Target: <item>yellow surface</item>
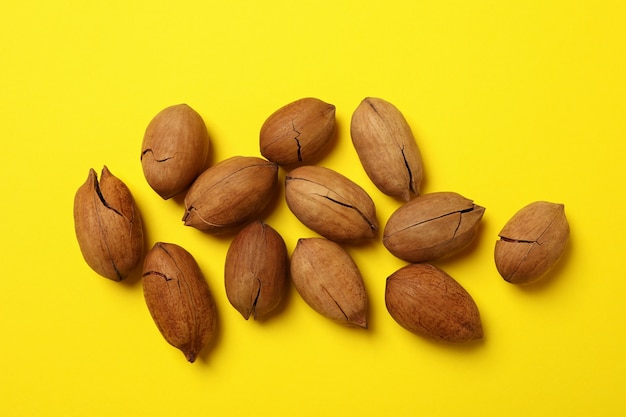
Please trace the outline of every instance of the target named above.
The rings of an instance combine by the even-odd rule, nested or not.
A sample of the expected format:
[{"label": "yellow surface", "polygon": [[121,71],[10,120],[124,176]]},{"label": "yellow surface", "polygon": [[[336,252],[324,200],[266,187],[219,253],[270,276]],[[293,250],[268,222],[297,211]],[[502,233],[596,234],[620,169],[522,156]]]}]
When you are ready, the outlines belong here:
[{"label": "yellow surface", "polygon": [[[626,408],[625,257],[626,57],[626,8],[621,1],[426,2],[406,1],[95,1],[91,2],[25,0],[3,4],[0,16],[0,166],[2,286],[0,293],[0,416],[353,416],[622,416]],[[364,187],[376,202],[381,225],[400,203],[381,194],[366,178],[349,138],[350,115],[364,96],[378,96],[393,102],[405,115],[417,136],[427,170],[423,192],[455,190],[487,208],[481,233],[469,252],[438,264],[469,290],[481,311],[486,339],[467,346],[440,345],[411,334],[392,321],[384,306],[385,277],[404,264],[385,251],[380,242],[347,247],[361,269],[370,299],[369,330],[347,329],[316,314],[291,287],[281,311],[266,322],[244,321],[227,301],[223,285],[223,262],[229,239],[212,237],[183,226],[181,201],[163,201],[146,185],[138,158],[146,124],[162,108],[185,101],[205,118],[212,139],[213,163],[233,155],[259,155],[258,132],[265,118],[278,107],[307,95],[337,105],[338,141],[321,164],[336,169]],[[72,197],[92,166],[99,172],[104,164],[130,187],[143,214],[149,246],[158,240],[179,243],[196,256],[214,293],[220,314],[217,342],[193,365],[164,341],[148,314],[137,275],[120,284],[96,276],[83,261],[73,232]],[[497,232],[516,210],[537,199],[564,203],[573,234],[566,255],[547,281],[524,289],[504,283],[491,260]],[[315,235],[300,225],[281,200],[266,221],[282,233],[291,252],[298,238]]]}]

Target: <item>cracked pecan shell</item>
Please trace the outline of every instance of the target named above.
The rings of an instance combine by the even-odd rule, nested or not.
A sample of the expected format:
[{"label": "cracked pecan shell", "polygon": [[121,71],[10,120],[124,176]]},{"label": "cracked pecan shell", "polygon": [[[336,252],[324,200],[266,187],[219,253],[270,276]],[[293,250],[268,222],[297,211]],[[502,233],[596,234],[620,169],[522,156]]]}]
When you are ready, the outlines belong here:
[{"label": "cracked pecan shell", "polygon": [[323,238],[300,238],[297,243],[290,260],[290,268],[292,280],[297,291],[306,303],[317,312],[325,317],[345,325],[367,328],[367,296],[362,277],[357,266],[347,251],[337,243]]},{"label": "cracked pecan shell", "polygon": [[444,271],[430,264],[412,264],[399,269],[386,279],[385,300],[386,308],[394,320],[403,327],[413,333],[430,339],[454,343],[461,343],[483,338],[483,331],[479,311],[474,301],[468,292],[455,280]]},{"label": "cracked pecan shell", "polygon": [[251,316],[255,319],[262,318],[272,312],[281,303],[287,284],[288,256],[285,243],[280,234],[269,225],[260,221],[254,221],[243,228],[233,239],[226,254],[224,273],[225,288],[227,297],[232,306],[247,320]]},{"label": "cracked pecan shell", "polygon": [[188,188],[194,180],[205,168],[209,151],[210,143],[206,126],[203,119],[196,111],[186,104],[179,104],[162,109],[150,122],[146,129],[142,143],[141,160],[144,175],[151,188],[164,199],[168,199]]},{"label": "cracked pecan shell", "polygon": [[88,265],[96,272],[102,276],[117,281],[121,281],[136,267],[140,264],[143,251],[143,229],[141,216],[130,191],[127,186],[104,166],[102,170],[100,182],[94,169],[90,169],[87,180],[75,193],[73,213],[74,217],[75,231],[81,252]]},{"label": "cracked pecan shell", "polygon": [[197,178],[189,189],[184,199],[185,211],[183,218],[184,224],[210,233],[229,232],[245,224],[258,218],[277,192],[278,166],[274,163],[258,157],[246,156],[235,156],[222,161],[206,170]]},{"label": "cracked pecan shell", "polygon": [[501,276],[508,282],[516,284],[523,284],[535,281],[546,275],[549,270],[558,262],[566,248],[570,231],[563,204],[541,201],[536,201],[519,210],[505,225],[499,234],[500,239],[496,242],[494,256],[496,267]]},{"label": "cracked pecan shell", "polygon": [[297,100],[282,107],[269,116],[261,127],[260,134],[260,151],[265,158],[282,166],[293,166],[312,163],[322,156],[330,144],[335,128],[335,106],[315,98],[309,97]]},{"label": "cracked pecan shell", "polygon": [[368,176],[377,188],[385,194],[403,201],[408,201],[413,197],[420,194],[420,186],[423,175],[423,163],[420,151],[410,127],[403,115],[394,105],[382,99],[370,97],[364,99],[353,113],[351,120],[350,132],[353,144],[362,165]]},{"label": "cracked pecan shell", "polygon": [[147,254],[144,261],[142,283],[145,300],[149,311],[157,327],[167,342],[182,351],[188,361],[193,363],[204,346],[206,346],[213,336],[217,325],[217,311],[211,292],[198,264],[191,254],[180,246],[172,243],[157,242]]},{"label": "cracked pecan shell", "polygon": [[378,231],[378,224],[374,202],[364,189],[346,177],[331,169],[319,166],[303,166],[292,170],[285,178],[285,197],[288,207],[301,222],[310,229],[331,240],[339,242],[348,242],[374,238]]},{"label": "cracked pecan shell", "polygon": [[484,213],[485,208],[475,204],[470,200],[456,193],[450,192],[439,192],[421,195],[402,205],[389,217],[383,232],[383,244],[393,255],[408,262],[426,262],[454,255],[469,246],[476,236],[479,225]]}]

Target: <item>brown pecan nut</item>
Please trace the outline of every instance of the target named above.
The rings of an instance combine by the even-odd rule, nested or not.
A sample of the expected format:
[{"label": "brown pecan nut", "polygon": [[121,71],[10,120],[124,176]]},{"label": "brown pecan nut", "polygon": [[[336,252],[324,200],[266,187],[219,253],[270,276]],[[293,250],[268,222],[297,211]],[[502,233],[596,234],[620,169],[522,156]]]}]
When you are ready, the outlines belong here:
[{"label": "brown pecan nut", "polygon": [[400,269],[386,279],[385,301],[388,312],[396,322],[406,329],[418,335],[431,339],[454,343],[461,343],[483,338],[483,331],[478,308],[469,293],[455,280],[441,269],[429,264],[410,264]]},{"label": "brown pecan nut", "polygon": [[260,133],[260,151],[265,158],[282,166],[292,166],[312,163],[326,151],[332,138],[335,128],[335,106],[324,102],[316,98],[308,97],[290,103],[282,107],[269,116],[262,126]]},{"label": "brown pecan nut", "polygon": [[261,158],[248,156],[235,156],[222,161],[203,172],[194,182],[186,194],[184,201],[186,211],[183,218],[184,224],[211,233],[229,232],[249,222],[258,218],[277,192],[278,166],[274,163]]},{"label": "brown pecan nut", "polygon": [[117,281],[124,279],[128,274],[140,264],[143,253],[143,229],[141,216],[130,191],[127,186],[104,166],[99,183],[95,169],[90,169],[87,181],[78,189],[74,199],[74,217],[75,231],[81,252],[88,265],[97,273],[107,278]]},{"label": "brown pecan nut", "polygon": [[331,169],[319,166],[303,166],[292,170],[285,178],[285,197],[288,207],[301,222],[312,230],[331,240],[339,242],[347,242],[374,238],[378,231],[378,224],[374,202],[364,189],[346,177]]},{"label": "brown pecan nut", "polygon": [[500,240],[496,241],[494,256],[497,269],[501,276],[508,282],[516,284],[523,284],[535,281],[546,275],[549,270],[556,264],[566,249],[570,230],[563,204],[541,201],[537,201],[526,206],[517,212],[505,225],[499,234]]},{"label": "brown pecan nut", "polygon": [[230,245],[226,255],[224,273],[226,295],[231,304],[246,320],[252,315],[254,319],[262,318],[272,312],[280,303],[284,295],[287,284],[288,257],[285,242],[279,233],[270,226],[259,220],[251,223],[244,227],[234,238]]},{"label": "brown pecan nut", "polygon": [[142,145],[141,160],[144,175],[150,187],[164,199],[168,199],[188,188],[195,179],[205,168],[210,144],[206,126],[201,116],[187,104],[180,104],[165,108],[154,117],[146,128]]},{"label": "brown pecan nut", "polygon": [[408,262],[426,262],[450,256],[466,248],[473,241],[476,236],[479,224],[486,208],[476,205],[470,200],[456,193],[450,192],[439,192],[421,195],[402,205],[389,218],[385,226],[383,234],[383,245],[395,256]]},{"label": "brown pecan nut", "polygon": [[143,268],[143,288],[145,300],[150,313],[157,327],[167,342],[182,351],[188,361],[193,363],[202,349],[213,337],[217,323],[217,311],[211,292],[198,264],[191,254],[177,244],[157,242],[145,257]]}]

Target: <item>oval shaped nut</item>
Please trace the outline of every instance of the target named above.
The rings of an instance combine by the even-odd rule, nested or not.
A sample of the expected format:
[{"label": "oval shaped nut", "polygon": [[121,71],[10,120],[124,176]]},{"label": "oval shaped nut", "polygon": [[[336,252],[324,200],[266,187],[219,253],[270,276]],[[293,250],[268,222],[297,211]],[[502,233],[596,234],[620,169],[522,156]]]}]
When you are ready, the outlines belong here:
[{"label": "oval shaped nut", "polygon": [[260,151],[265,158],[282,166],[292,166],[312,163],[326,151],[332,138],[335,128],[335,106],[324,102],[316,98],[307,97],[297,100],[282,107],[269,116],[262,126],[260,132]]},{"label": "oval shaped nut", "polygon": [[143,229],[141,216],[130,191],[127,186],[104,166],[99,183],[95,170],[90,169],[87,180],[77,191],[75,195],[73,212],[76,235],[82,255],[89,266],[100,275],[115,281],[121,281],[134,269],[140,264],[143,253]]},{"label": "oval shaped nut", "polygon": [[475,204],[470,200],[454,192],[440,192],[421,195],[399,207],[390,217],[385,226],[383,234],[383,245],[395,256],[410,263],[426,262],[451,256],[465,249],[476,237],[479,224],[483,216],[485,208]]},{"label": "oval shaped nut", "polygon": [[201,116],[187,104],[180,104],[164,108],[151,120],[146,129],[142,144],[141,161],[144,175],[150,187],[164,199],[168,199],[188,188],[191,183],[204,171],[209,151],[210,144],[206,126]]},{"label": "oval shaped nut", "polygon": [[347,251],[337,243],[323,238],[304,238],[299,239],[291,257],[290,268],[292,280],[297,291],[306,303],[317,312],[325,317],[345,325],[367,328],[367,296],[362,277],[357,266]]},{"label": "oval shaped nut", "polygon": [[292,170],[285,178],[285,197],[287,205],[294,215],[308,228],[331,240],[339,242],[348,242],[374,238],[378,230],[378,224],[374,202],[364,189],[346,177],[331,169],[319,166],[303,166]]},{"label": "oval shaped nut", "polygon": [[469,342],[483,337],[483,331],[479,311],[474,301],[468,292],[455,280],[442,270],[429,264],[410,264],[400,269],[387,278],[385,293],[385,303],[388,311],[394,320],[404,328],[415,334],[434,340],[455,343]]},{"label": "oval shaped nut", "polygon": [[254,221],[243,228],[233,239],[226,254],[224,274],[226,295],[231,305],[247,320],[251,315],[255,320],[267,316],[281,303],[287,284],[288,256],[285,243],[280,234],[270,226],[260,221]]},{"label": "oval shaped nut", "polygon": [[367,97],[363,100],[354,112],[351,119],[350,131],[353,144],[364,169],[371,180],[383,193],[403,201],[408,201],[413,197],[420,194],[420,186],[423,176],[423,163],[421,154],[411,128],[401,112],[392,104],[380,98]]},{"label": "oval shaped nut", "polygon": [[142,283],[145,300],[150,313],[157,327],[167,342],[182,351],[188,361],[193,363],[202,349],[213,337],[217,324],[217,311],[211,292],[198,264],[192,255],[182,247],[171,243],[157,242],[147,254],[144,262]]},{"label": "oval shaped nut", "polygon": [[210,233],[228,232],[258,218],[277,192],[278,166],[274,163],[261,158],[248,156],[235,156],[222,161],[203,172],[194,182],[186,194],[184,201],[186,211],[183,218],[184,224]]},{"label": "oval shaped nut", "polygon": [[558,262],[565,250],[569,237],[570,229],[565,214],[564,205],[545,201],[537,201],[526,206],[517,212],[505,225],[499,234],[500,240],[496,241],[494,256],[497,269],[501,276],[508,282],[515,284],[523,284],[533,282],[541,278]]}]

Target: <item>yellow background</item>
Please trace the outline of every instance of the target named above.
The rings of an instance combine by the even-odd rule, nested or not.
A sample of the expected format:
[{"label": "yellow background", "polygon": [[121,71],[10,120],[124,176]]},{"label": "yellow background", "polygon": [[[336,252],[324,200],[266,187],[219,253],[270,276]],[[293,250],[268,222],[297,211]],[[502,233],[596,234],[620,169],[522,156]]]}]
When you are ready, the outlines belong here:
[{"label": "yellow background", "polygon": [[[323,416],[346,415],[433,416],[619,416],[626,411],[625,203],[626,111],[626,8],[622,1],[313,1],[39,1],[21,0],[0,6],[0,252],[3,266],[0,296],[0,416]],[[376,202],[382,225],[400,203],[381,194],[366,177],[349,138],[350,115],[365,96],[378,96],[393,102],[411,124],[424,157],[426,173],[423,192],[454,190],[488,208],[476,243],[460,256],[438,263],[472,294],[482,314],[485,341],[459,347],[429,342],[400,328],[384,307],[385,278],[404,264],[386,252],[379,240],[363,246],[346,246],[362,271],[370,301],[369,330],[347,329],[316,314],[291,287],[280,312],[264,322],[246,321],[229,305],[223,286],[223,261],[230,239],[212,237],[183,226],[181,200],[162,201],[145,183],[139,160],[143,132],[150,119],[165,106],[186,102],[203,115],[212,139],[213,163],[233,155],[259,155],[258,132],[265,118],[282,105],[309,95],[337,105],[338,141],[321,164],[338,170],[365,188]],[[137,273],[121,284],[98,277],[83,261],[74,235],[72,209],[74,194],[92,166],[99,172],[104,164],[131,188],[144,217],[148,246],[159,240],[180,244],[197,257],[217,301],[220,330],[215,343],[193,365],[164,341],[148,314]],[[563,202],[572,229],[570,244],[562,262],[546,280],[527,289],[511,286],[499,278],[491,257],[499,229],[520,208],[536,199]],[[279,200],[267,221],[283,235],[291,252],[298,238],[313,236]]]}]

